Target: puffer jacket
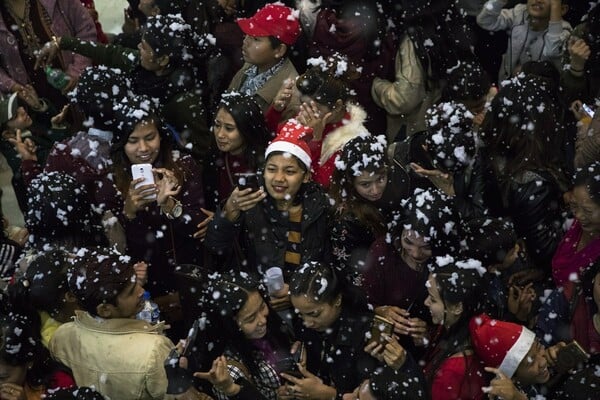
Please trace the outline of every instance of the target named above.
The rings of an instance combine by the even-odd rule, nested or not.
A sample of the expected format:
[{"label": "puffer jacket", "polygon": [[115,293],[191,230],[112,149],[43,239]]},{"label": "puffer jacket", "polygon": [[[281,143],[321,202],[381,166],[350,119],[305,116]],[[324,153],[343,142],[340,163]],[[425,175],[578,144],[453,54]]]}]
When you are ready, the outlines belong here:
[{"label": "puffer jacket", "polygon": [[[244,268],[251,272],[261,272],[272,266],[283,267],[286,280],[294,272],[285,270],[285,256],[289,221],[286,213],[278,211],[272,198],[268,197],[249,210],[242,213],[239,219],[235,222],[231,222],[223,216],[220,210],[215,213],[213,221],[209,225],[205,240],[205,247],[215,253],[221,255],[234,253],[234,238],[238,238],[243,252],[243,256],[247,264]],[[310,261],[330,261],[331,255],[330,235],[329,231],[330,209],[328,198],[322,189],[314,182],[303,183],[302,192],[302,212],[301,233],[302,239],[300,248],[301,264]],[[240,266],[243,260],[237,260]]]},{"label": "puffer jacket", "polygon": [[65,323],[58,328],[49,345],[49,349],[53,357],[71,369],[78,386],[92,386],[106,398],[125,400],[171,399],[171,396],[166,395],[167,379],[164,363],[174,346],[170,340],[162,334],[165,327],[163,322],[150,327],[146,321],[119,318],[111,319],[98,319],[83,311],[77,311],[74,322]]}]

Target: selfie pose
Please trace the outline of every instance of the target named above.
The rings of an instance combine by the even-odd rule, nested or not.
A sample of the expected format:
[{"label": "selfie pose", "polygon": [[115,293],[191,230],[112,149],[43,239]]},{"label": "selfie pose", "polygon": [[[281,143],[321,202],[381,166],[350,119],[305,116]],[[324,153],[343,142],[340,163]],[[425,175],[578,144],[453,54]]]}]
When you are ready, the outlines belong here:
[{"label": "selfie pose", "polygon": [[[329,211],[329,202],[323,190],[311,180],[310,170],[311,166],[310,150],[306,141],[312,130],[294,120],[290,120],[266,149],[264,170],[259,180],[260,188],[234,189],[222,208],[217,210],[206,234],[205,247],[218,254],[234,254],[237,258],[227,266],[248,271],[264,273],[268,267],[277,266],[282,268],[286,282],[292,272],[305,262],[317,260],[329,260],[330,250],[328,229]],[[239,238],[239,245],[232,238]]]},{"label": "selfie pose", "polygon": [[[175,290],[172,274],[175,263],[190,263],[202,265],[202,253],[200,245],[192,236],[197,226],[204,218],[200,210],[204,203],[199,167],[191,156],[172,150],[168,130],[164,127],[147,100],[141,97],[122,105],[117,112],[118,125],[122,134],[113,138],[112,153],[112,170],[113,184],[100,186],[98,196],[107,209],[112,211],[125,230],[127,254],[137,261],[145,261],[148,265],[148,282],[146,287],[160,306],[157,296],[162,296]],[[143,172],[145,178],[132,176],[133,171]]]},{"label": "selfie pose", "polygon": [[[287,371],[297,371],[302,351],[299,342],[294,344],[292,332],[269,306],[259,282],[246,273],[235,273],[218,276],[210,285],[204,299],[209,315],[207,322],[208,331],[213,333],[206,336],[215,346],[211,353],[216,355],[209,372],[195,372],[196,377],[207,380],[213,385],[213,393],[216,399],[223,400],[230,398],[255,400],[272,399],[293,399],[288,393],[287,383],[280,374]],[[294,358],[295,353],[299,358]]]}]

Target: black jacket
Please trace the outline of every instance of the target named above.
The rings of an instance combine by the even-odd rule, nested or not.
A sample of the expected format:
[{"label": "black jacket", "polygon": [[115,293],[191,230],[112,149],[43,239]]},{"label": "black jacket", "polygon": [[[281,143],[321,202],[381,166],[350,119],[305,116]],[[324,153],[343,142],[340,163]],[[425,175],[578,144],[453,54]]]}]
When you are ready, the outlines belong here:
[{"label": "black jacket", "polygon": [[[285,271],[285,256],[289,223],[287,213],[279,211],[271,197],[268,197],[248,211],[242,212],[240,218],[234,223],[226,219],[218,209],[213,220],[209,225],[205,241],[205,247],[218,255],[230,254],[235,252],[235,238],[239,238],[239,242],[243,254],[239,255],[245,260],[237,260],[238,266],[243,265],[239,262],[247,261],[244,270],[261,272],[272,266],[278,266],[283,268],[286,281],[293,271]],[[301,189],[302,216],[301,229],[302,242],[300,246],[301,264],[310,261],[318,261],[329,262],[331,258],[331,251],[329,227],[330,211],[329,201],[322,188],[313,182],[307,182]]]}]

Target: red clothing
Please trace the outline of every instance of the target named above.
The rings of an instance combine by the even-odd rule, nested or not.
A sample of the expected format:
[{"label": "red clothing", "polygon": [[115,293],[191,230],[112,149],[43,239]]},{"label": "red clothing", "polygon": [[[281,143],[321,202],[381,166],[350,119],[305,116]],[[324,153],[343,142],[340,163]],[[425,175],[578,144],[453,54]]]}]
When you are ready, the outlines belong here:
[{"label": "red clothing", "polygon": [[552,276],[557,287],[562,287],[570,281],[574,281],[572,274],[578,275],[595,262],[600,256],[600,235],[589,243],[582,249],[578,251],[577,247],[581,238],[582,230],[580,222],[576,219],[573,224],[560,242],[552,260]]},{"label": "red clothing", "polygon": [[312,180],[316,182],[326,189],[328,188],[331,180],[331,177],[335,168],[334,162],[339,150],[337,151],[331,156],[321,165],[320,162],[323,142],[327,136],[339,128],[344,125],[344,120],[348,120],[350,118],[349,114],[346,114],[343,120],[334,124],[327,124],[324,129],[322,139],[321,141],[317,141],[313,140],[308,143],[311,150],[312,170]]},{"label": "red clothing", "polygon": [[460,399],[467,400],[473,400],[484,399],[485,397],[482,387],[486,386],[487,384],[484,378],[484,371],[483,366],[474,355],[467,355],[466,357],[460,356],[450,357],[443,362],[436,374],[432,384],[431,395],[431,400],[456,400]]},{"label": "red clothing", "polygon": [[374,241],[369,249],[361,284],[370,303],[376,307],[387,305],[407,309],[413,305],[412,312],[419,310],[427,294],[426,283],[428,275],[427,268],[420,272],[412,269],[404,262],[395,246],[386,242],[385,237],[380,237]]},{"label": "red clothing", "polygon": [[[592,311],[590,309],[590,304],[585,300],[584,296],[580,296],[574,309],[572,318],[570,322],[570,330],[571,338],[577,341],[589,354],[600,354],[600,335],[594,327]],[[564,295],[568,302],[571,303],[574,293],[577,288],[576,284],[572,282],[568,282],[564,289]]]}]

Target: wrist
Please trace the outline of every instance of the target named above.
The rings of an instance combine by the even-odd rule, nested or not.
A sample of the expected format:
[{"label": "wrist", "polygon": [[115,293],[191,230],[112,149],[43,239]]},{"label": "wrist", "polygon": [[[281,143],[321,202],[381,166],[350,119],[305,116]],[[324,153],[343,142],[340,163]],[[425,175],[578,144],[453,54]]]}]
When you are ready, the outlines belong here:
[{"label": "wrist", "polygon": [[132,212],[132,211],[127,209],[127,207],[124,207],[123,212],[123,214],[127,220],[131,220],[130,221],[136,218],[136,212]]},{"label": "wrist", "polygon": [[183,213],[182,203],[172,196],[169,196],[165,201],[160,207],[161,213],[165,215],[170,219],[175,219],[179,217]]},{"label": "wrist", "polygon": [[240,385],[236,384],[236,383],[232,381],[226,386],[217,386],[217,389],[222,392],[228,397],[236,395],[240,392],[241,388]]}]

